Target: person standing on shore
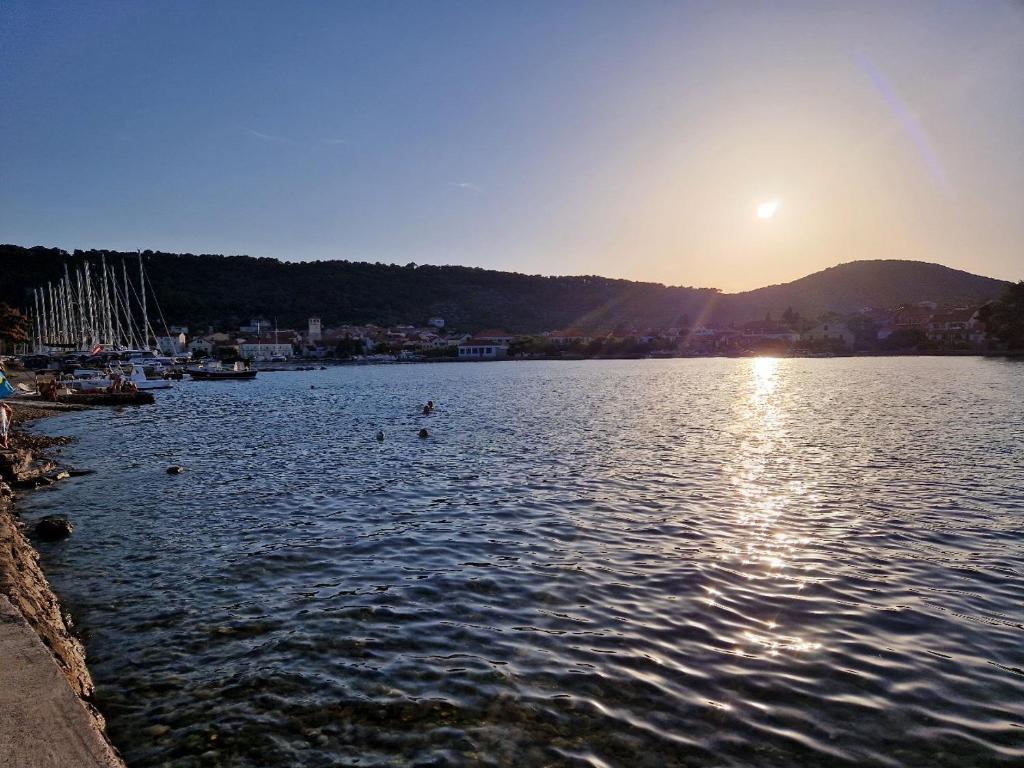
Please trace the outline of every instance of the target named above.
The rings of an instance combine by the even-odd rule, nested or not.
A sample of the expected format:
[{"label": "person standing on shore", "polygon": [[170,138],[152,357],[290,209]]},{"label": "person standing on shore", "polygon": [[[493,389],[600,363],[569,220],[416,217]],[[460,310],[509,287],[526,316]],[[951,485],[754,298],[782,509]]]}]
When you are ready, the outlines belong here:
[{"label": "person standing on shore", "polygon": [[13,421],[13,411],[10,406],[5,403],[0,403],[0,445],[4,449],[9,449],[9,433],[10,427]]}]

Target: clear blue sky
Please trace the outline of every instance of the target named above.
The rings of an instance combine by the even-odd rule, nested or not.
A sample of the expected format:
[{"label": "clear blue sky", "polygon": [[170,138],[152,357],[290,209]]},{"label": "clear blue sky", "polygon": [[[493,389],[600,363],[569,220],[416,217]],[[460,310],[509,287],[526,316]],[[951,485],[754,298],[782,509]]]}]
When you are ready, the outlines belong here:
[{"label": "clear blue sky", "polygon": [[[737,289],[784,281],[851,258],[915,258],[1005,278],[1024,278],[1024,4],[999,0],[944,2],[544,2],[16,2],[0,0],[0,241],[29,245],[235,253],[284,258],[464,264],[549,274],[588,273]],[[757,219],[757,204],[777,199],[781,205],[772,219]]]}]

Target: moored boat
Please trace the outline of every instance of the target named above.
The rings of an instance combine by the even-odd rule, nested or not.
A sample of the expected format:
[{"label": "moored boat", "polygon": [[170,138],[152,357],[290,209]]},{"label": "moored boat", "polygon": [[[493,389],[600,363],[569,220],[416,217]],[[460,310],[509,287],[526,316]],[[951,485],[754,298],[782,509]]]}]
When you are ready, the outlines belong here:
[{"label": "moored boat", "polygon": [[225,369],[219,363],[206,365],[187,369],[187,373],[195,380],[248,380],[255,379],[257,375],[257,370],[245,367],[242,363],[237,361],[231,369]]},{"label": "moored boat", "polygon": [[120,392],[116,393],[100,392],[72,392],[57,394],[54,398],[54,402],[66,404],[87,405],[101,405],[112,406],[153,404],[156,400],[150,392]]}]

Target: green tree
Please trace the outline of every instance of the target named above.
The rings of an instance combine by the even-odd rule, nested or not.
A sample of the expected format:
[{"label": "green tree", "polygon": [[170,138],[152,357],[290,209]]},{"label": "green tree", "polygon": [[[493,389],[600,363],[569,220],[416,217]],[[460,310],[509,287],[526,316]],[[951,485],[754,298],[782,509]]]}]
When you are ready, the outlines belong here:
[{"label": "green tree", "polygon": [[980,319],[986,324],[986,335],[999,341],[1012,350],[1024,350],[1024,280],[1007,287],[999,299],[984,306],[980,313]]}]

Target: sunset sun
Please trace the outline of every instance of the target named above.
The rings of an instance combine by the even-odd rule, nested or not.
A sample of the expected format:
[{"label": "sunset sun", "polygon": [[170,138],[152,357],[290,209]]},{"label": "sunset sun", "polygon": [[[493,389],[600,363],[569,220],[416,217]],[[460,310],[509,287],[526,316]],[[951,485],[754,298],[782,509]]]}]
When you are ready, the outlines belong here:
[{"label": "sunset sun", "polygon": [[760,203],[757,207],[757,214],[758,218],[764,220],[771,219],[776,213],[781,205],[781,201],[777,199],[773,199]]}]

